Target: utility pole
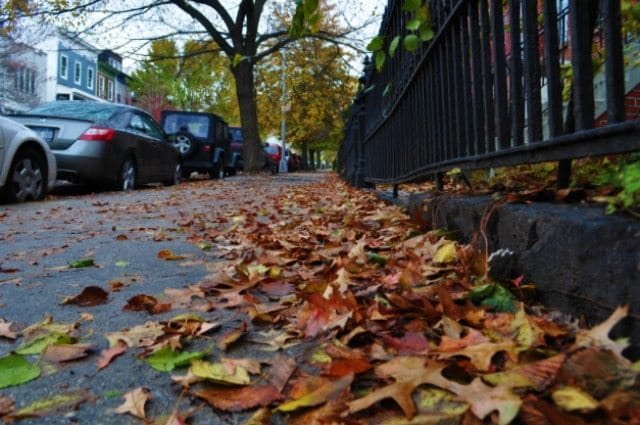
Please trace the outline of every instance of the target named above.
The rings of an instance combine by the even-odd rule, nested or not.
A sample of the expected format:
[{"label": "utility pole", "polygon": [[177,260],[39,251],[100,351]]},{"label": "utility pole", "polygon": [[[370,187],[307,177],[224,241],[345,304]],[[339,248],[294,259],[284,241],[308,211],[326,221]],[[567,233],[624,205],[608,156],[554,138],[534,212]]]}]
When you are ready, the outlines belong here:
[{"label": "utility pole", "polygon": [[287,150],[286,141],[286,115],[288,107],[287,106],[286,81],[286,52],[284,48],[281,49],[282,63],[282,93],[281,104],[282,108],[281,111],[282,115],[281,122],[281,132],[282,154],[280,159],[279,168],[279,173],[284,173],[288,172],[287,160],[286,155]]}]

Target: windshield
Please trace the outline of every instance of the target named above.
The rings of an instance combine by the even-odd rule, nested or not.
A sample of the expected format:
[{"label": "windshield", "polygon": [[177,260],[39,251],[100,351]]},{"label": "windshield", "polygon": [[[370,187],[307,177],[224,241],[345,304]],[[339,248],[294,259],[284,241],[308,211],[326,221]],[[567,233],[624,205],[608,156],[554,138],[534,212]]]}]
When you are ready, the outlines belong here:
[{"label": "windshield", "polygon": [[95,121],[107,121],[115,114],[116,110],[112,104],[98,104],[79,101],[71,101],[73,102],[55,103],[51,103],[39,106],[29,111],[30,115],[31,114],[69,118],[85,119]]}]

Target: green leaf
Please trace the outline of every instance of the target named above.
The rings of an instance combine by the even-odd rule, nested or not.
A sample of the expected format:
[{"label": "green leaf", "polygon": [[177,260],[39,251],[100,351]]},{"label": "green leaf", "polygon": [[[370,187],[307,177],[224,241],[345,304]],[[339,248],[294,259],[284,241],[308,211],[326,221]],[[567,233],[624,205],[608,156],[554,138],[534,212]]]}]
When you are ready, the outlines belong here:
[{"label": "green leaf", "polygon": [[376,263],[379,265],[384,267],[387,264],[388,258],[379,254],[371,252],[367,252],[367,257],[368,261]]},{"label": "green leaf", "polygon": [[87,393],[83,391],[74,391],[69,393],[52,395],[35,401],[29,405],[21,409],[13,415],[17,418],[27,418],[40,417],[66,408],[68,409],[72,409],[78,406],[79,404],[87,399]]},{"label": "green leaf", "polygon": [[632,16],[638,21],[640,21],[640,3],[638,3],[632,8],[631,12]]},{"label": "green leaf", "polygon": [[470,298],[473,303],[481,306],[491,308],[498,312],[515,312],[517,309],[516,305],[517,299],[505,288],[498,284],[487,284],[474,288],[470,294]]},{"label": "green leaf", "polygon": [[198,248],[204,251],[208,251],[212,249],[212,244],[202,241],[198,243]]},{"label": "green leaf", "polygon": [[393,57],[399,45],[399,43],[401,38],[398,34],[397,36],[395,36],[390,44],[389,49],[389,56],[392,57]]},{"label": "green leaf", "polygon": [[42,353],[49,345],[58,344],[70,344],[75,342],[75,339],[65,334],[54,332],[37,338],[31,341],[25,343],[16,349],[16,354],[27,355],[33,355]]},{"label": "green leaf", "polygon": [[415,11],[419,8],[421,4],[421,0],[405,0],[403,4],[403,10],[408,11]]},{"label": "green leaf", "polygon": [[418,19],[412,19],[406,24],[406,28],[410,31],[417,31],[423,23],[424,22]]},{"label": "green leaf", "polygon": [[380,36],[375,36],[369,43],[366,48],[368,51],[375,52],[380,51],[384,46],[384,37]]},{"label": "green leaf", "polygon": [[410,34],[404,37],[404,47],[407,51],[412,52],[414,52],[418,47],[420,42],[419,38],[415,35],[414,34]]},{"label": "green leaf", "polygon": [[41,372],[39,366],[31,363],[22,356],[15,354],[11,354],[0,359],[0,388],[4,388],[21,384],[37,378]]},{"label": "green leaf", "polygon": [[239,53],[235,53],[235,54],[232,61],[232,65],[234,68],[238,66],[239,63],[242,63],[240,62],[250,59],[246,56],[240,55]]},{"label": "green leaf", "polygon": [[189,365],[192,361],[201,359],[206,354],[203,352],[186,352],[172,351],[170,348],[166,347],[155,352],[145,360],[151,365],[149,366],[159,371],[168,372],[177,367]]},{"label": "green leaf", "polygon": [[236,366],[234,372],[230,373],[225,365],[221,363],[213,363],[205,361],[197,360],[192,363],[190,370],[192,374],[200,378],[206,379],[218,383],[227,384],[248,385],[250,382],[250,378],[248,372],[244,367]]},{"label": "green leaf", "polygon": [[127,267],[130,263],[126,261],[122,260],[120,260],[115,263],[116,268],[117,267]]},{"label": "green leaf", "polygon": [[87,259],[83,259],[75,261],[70,261],[69,263],[69,267],[72,268],[82,268],[95,266],[95,261],[91,258],[85,258]]},{"label": "green leaf", "polygon": [[379,71],[382,69],[386,60],[386,55],[384,51],[380,50],[376,52],[375,51],[374,59],[376,70]]},{"label": "green leaf", "polygon": [[424,42],[431,41],[435,36],[435,34],[431,26],[423,26],[420,30],[420,40]]},{"label": "green leaf", "polygon": [[304,13],[305,17],[309,17],[313,14],[316,13],[318,6],[318,0],[305,0],[303,1],[303,5]]}]

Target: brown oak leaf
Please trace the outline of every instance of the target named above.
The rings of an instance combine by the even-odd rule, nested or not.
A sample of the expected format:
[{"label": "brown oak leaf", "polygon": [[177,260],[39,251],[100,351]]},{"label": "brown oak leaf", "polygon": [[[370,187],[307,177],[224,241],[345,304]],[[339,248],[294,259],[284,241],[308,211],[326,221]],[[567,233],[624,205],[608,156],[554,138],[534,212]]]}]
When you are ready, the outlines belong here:
[{"label": "brown oak leaf", "polygon": [[128,413],[142,419],[146,419],[145,408],[145,404],[151,397],[150,390],[142,386],[124,394],[123,398],[125,399],[124,403],[117,407],[113,412],[120,414],[124,414]]}]

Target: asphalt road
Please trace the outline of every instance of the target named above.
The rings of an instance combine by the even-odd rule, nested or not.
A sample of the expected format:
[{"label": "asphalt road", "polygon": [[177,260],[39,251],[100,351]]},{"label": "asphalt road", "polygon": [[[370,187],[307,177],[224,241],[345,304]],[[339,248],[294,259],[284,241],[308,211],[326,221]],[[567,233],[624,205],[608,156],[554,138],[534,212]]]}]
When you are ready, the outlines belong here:
[{"label": "asphalt road", "polygon": [[[40,378],[21,385],[0,390],[0,396],[10,396],[19,410],[36,400],[78,390],[88,397],[76,410],[68,409],[39,418],[21,420],[26,424],[116,424],[143,423],[132,416],[112,413],[112,409],[121,404],[124,393],[140,386],[150,388],[152,399],[146,406],[149,418],[166,418],[177,406],[182,411],[188,410],[194,401],[188,397],[180,397],[180,389],[170,381],[171,373],[157,372],[137,357],[137,351],[129,350],[100,372],[96,372],[95,360],[101,350],[109,347],[104,334],[140,325],[149,320],[162,321],[181,313],[180,308],[152,316],[145,312],[128,312],[121,309],[132,296],[143,293],[161,298],[166,287],[181,289],[205,279],[211,264],[220,261],[223,253],[216,245],[206,252],[188,240],[178,224],[195,216],[206,216],[209,211],[226,211],[230,215],[257,191],[272,191],[275,196],[290,185],[306,184],[322,178],[322,174],[292,174],[277,176],[238,176],[220,181],[196,181],[169,188],[153,187],[126,193],[118,192],[89,193],[85,190],[65,188],[42,202],[17,205],[0,205],[0,319],[13,323],[12,329],[20,331],[50,315],[56,323],[76,323],[80,340],[93,346],[89,357],[54,367],[44,367]],[[89,307],[62,304],[66,297],[77,295],[87,286],[98,286],[108,291],[108,303]],[[196,407],[191,423],[245,423],[248,414],[218,415],[208,407]],[[203,315],[206,319],[233,326],[234,320],[227,311],[214,310]],[[0,337],[0,357],[7,355],[23,342]],[[180,261],[164,261],[157,257],[162,249],[186,257]],[[95,267],[70,268],[69,263],[87,258],[94,259]],[[247,349],[240,346],[228,355],[260,357],[270,354],[242,352]],[[111,291],[114,280],[124,284],[120,291]]]}]

